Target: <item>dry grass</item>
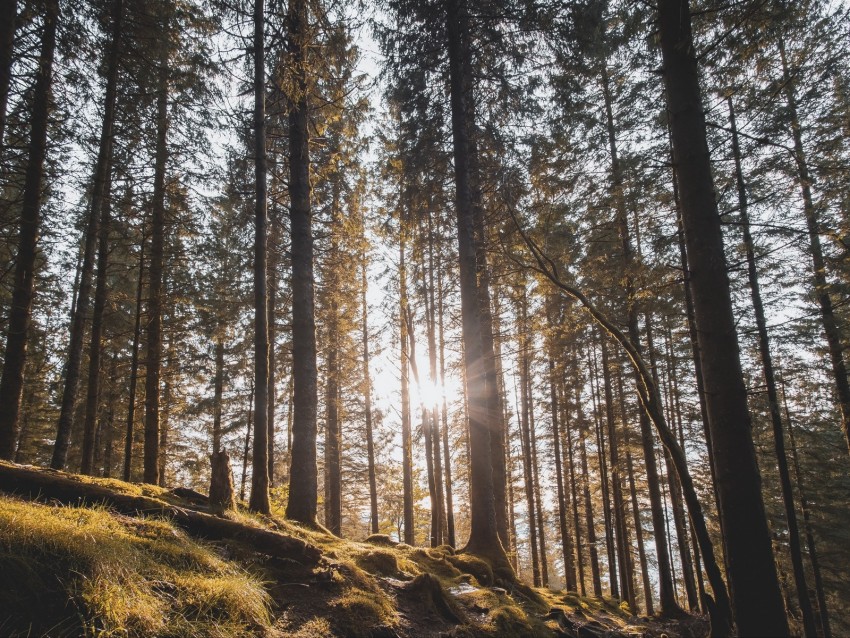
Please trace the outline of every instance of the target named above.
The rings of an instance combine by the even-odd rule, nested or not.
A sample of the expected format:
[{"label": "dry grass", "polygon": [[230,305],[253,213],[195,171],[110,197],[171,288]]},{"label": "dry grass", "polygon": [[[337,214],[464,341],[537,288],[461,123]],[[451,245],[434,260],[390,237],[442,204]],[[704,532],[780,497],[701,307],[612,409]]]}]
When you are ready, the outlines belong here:
[{"label": "dry grass", "polygon": [[116,515],[103,508],[61,507],[31,503],[0,496],[0,632],[4,635],[59,635],[217,637],[249,636],[270,623],[267,595],[261,583],[240,568],[221,559],[210,546],[199,544],[164,521],[132,519]]}]

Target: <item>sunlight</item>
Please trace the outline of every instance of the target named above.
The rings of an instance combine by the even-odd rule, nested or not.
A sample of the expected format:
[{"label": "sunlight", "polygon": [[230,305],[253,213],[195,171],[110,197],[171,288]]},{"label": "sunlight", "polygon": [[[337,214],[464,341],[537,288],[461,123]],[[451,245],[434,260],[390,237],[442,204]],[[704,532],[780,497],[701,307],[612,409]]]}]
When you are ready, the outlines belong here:
[{"label": "sunlight", "polygon": [[438,383],[436,384],[427,379],[421,381],[419,385],[411,384],[411,401],[413,405],[418,405],[423,404],[428,407],[434,407],[442,405],[444,395],[448,404],[451,404],[461,397],[459,383],[453,377],[447,377],[444,385]]}]

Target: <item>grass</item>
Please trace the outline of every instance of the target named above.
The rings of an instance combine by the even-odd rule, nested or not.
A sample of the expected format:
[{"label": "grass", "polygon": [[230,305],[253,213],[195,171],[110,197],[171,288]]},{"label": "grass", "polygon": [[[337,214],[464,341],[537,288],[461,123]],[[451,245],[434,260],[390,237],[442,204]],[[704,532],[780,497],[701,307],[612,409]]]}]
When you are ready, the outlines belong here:
[{"label": "grass", "polygon": [[167,636],[176,638],[209,637],[225,638],[253,635],[270,624],[269,599],[261,582],[237,566],[220,558],[211,546],[197,543],[164,521],[125,518],[102,508],[61,507],[25,502],[0,496],[0,634],[11,635]]}]

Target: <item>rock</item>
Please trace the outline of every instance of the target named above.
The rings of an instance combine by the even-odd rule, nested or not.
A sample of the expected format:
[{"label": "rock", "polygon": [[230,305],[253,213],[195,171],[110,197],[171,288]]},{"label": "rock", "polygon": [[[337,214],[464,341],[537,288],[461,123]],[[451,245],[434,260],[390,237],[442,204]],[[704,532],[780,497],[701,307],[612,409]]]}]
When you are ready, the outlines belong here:
[{"label": "rock", "polygon": [[366,538],[364,542],[370,544],[379,546],[390,547],[394,547],[399,545],[388,536],[390,535],[382,534],[372,534]]}]

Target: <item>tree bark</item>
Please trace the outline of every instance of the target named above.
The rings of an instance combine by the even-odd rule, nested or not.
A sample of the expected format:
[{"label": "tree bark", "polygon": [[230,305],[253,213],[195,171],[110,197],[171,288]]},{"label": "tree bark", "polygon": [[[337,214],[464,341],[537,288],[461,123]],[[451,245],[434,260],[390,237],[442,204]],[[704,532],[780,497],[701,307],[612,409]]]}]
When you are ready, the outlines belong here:
[{"label": "tree bark", "polygon": [[126,423],[123,474],[123,480],[129,482],[131,477],[134,436],[136,397],[139,361],[139,349],[141,330],[142,296],[144,277],[144,254],[145,238],[143,234],[140,242],[139,269],[137,283],[133,339],[131,351],[131,367],[129,383],[128,411]]},{"label": "tree bark", "polygon": [[409,377],[409,355],[408,332],[411,328],[408,324],[408,314],[406,255],[406,231],[404,227],[405,221],[400,214],[399,243],[399,288],[400,292],[399,315],[400,344],[401,388],[401,419],[402,441],[404,539],[407,545],[415,545],[413,497],[412,461],[412,440],[410,410]]},{"label": "tree bark", "polygon": [[442,262],[438,255],[437,271],[438,305],[437,313],[438,319],[439,343],[440,383],[442,390],[441,412],[443,452],[445,471],[445,494],[447,537],[446,542],[453,547],[457,547],[454,514],[451,460],[449,444],[449,435],[448,410],[446,392],[445,339],[444,329],[443,282],[443,275]]},{"label": "tree bark", "polygon": [[471,138],[475,124],[472,70],[472,41],[466,0],[450,0],[447,7],[446,24],[448,39],[451,115],[456,195],[456,209],[464,364],[469,409],[468,414],[470,453],[470,535],[465,551],[489,559],[498,574],[512,580],[514,575],[500,540],[497,524],[491,442],[491,431],[494,427],[489,410],[487,379],[483,371],[487,354],[481,337],[482,326],[474,226],[475,206],[473,191],[476,176],[471,174]]},{"label": "tree bark", "polygon": [[665,86],[671,126],[674,161],[677,173],[701,358],[720,500],[735,622],[740,636],[769,635],[786,636],[789,632],[774,562],[761,491],[761,481],[755,455],[731,301],[719,216],[711,171],[688,0],[659,0],[658,11]]},{"label": "tree bark", "polygon": [[290,4],[287,20],[289,50],[295,75],[295,91],[289,116],[290,142],[290,176],[289,189],[291,205],[292,310],[293,375],[294,391],[293,438],[290,473],[290,493],[286,513],[287,518],[307,524],[316,523],[318,484],[316,457],[317,419],[317,380],[312,218],[309,175],[310,171],[306,66],[309,41],[308,8],[306,0],[293,0]]},{"label": "tree bark", "polygon": [[147,330],[146,377],[143,479],[145,483],[158,484],[160,480],[159,474],[160,402],[160,384],[162,341],[162,308],[165,220],[165,175],[168,156],[167,139],[169,125],[168,112],[169,72],[167,56],[167,43],[163,41],[159,43],[161,49],[158,65],[158,79],[156,109],[156,142],[151,227],[151,249],[149,270]]},{"label": "tree bark", "polygon": [[574,461],[572,436],[569,418],[569,411],[567,405],[567,397],[566,386],[563,390],[564,404],[561,420],[564,426],[565,444],[569,472],[570,492],[572,508],[573,526],[575,536],[576,562],[578,573],[578,584],[579,592],[582,596],[586,596],[584,565],[581,549],[583,545],[582,540],[578,504],[577,484],[575,474],[575,465]]},{"label": "tree bark", "polygon": [[22,397],[24,369],[27,355],[27,341],[32,309],[37,248],[40,220],[42,187],[47,146],[47,132],[49,123],[53,62],[56,45],[56,31],[59,11],[58,0],[46,0],[43,30],[33,97],[33,108],[19,230],[19,234],[11,305],[9,313],[4,363],[0,385],[0,444],[0,459],[10,459],[14,457],[19,425],[19,416]]},{"label": "tree bark", "polygon": [[569,504],[564,484],[563,469],[563,462],[560,443],[561,437],[558,417],[559,405],[553,353],[550,352],[549,361],[550,407],[554,461],[556,477],[558,518],[565,577],[565,588],[569,591],[576,591],[575,572],[573,561],[573,551],[567,521],[567,511]]},{"label": "tree bark", "polygon": [[367,258],[365,246],[365,226],[364,229],[364,250],[361,261],[362,350],[363,354],[363,388],[368,466],[368,475],[370,499],[370,529],[372,534],[379,534],[379,516],[376,477],[375,456],[372,414],[372,403],[370,367],[370,358],[367,293],[368,289],[367,268]]},{"label": "tree bark", "polygon": [[523,466],[523,475],[526,499],[527,517],[532,568],[533,586],[538,587],[542,586],[539,546],[538,545],[538,521],[536,513],[530,420],[531,420],[531,410],[529,392],[530,385],[528,381],[529,372],[527,295],[524,282],[520,287],[519,310],[517,330],[518,334],[519,352],[520,402],[520,420]]},{"label": "tree bark", "polygon": [[103,324],[104,313],[108,295],[107,284],[109,253],[109,236],[111,224],[111,191],[112,179],[111,172],[112,156],[110,148],[106,178],[102,195],[103,200],[100,205],[100,219],[98,225],[98,243],[97,270],[89,353],[88,385],[83,437],[81,473],[92,475],[96,470],[94,463],[94,435],[99,403]]},{"label": "tree bark", "polygon": [[221,429],[224,364],[224,355],[225,351],[224,342],[224,338],[222,334],[217,334],[215,339],[215,363],[214,386],[213,409],[213,428],[212,432],[213,438],[213,456],[218,455],[221,450],[221,438],[222,434]]}]

